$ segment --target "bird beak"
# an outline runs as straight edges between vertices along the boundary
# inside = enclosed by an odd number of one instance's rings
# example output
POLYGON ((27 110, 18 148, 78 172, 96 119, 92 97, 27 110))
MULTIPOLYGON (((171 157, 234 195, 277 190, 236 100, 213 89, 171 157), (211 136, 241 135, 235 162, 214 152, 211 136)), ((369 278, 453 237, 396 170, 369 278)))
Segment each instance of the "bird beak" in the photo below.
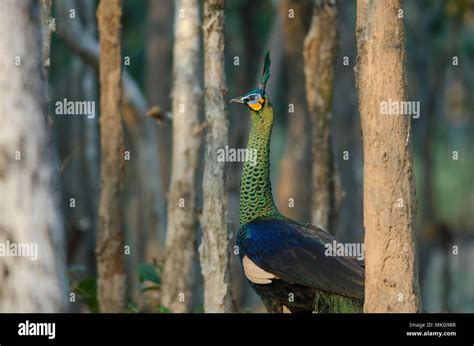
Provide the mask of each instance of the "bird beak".
POLYGON ((242 97, 237 97, 232 99, 228 102, 230 103, 234 102, 239 103, 244 103, 242 99, 242 97))

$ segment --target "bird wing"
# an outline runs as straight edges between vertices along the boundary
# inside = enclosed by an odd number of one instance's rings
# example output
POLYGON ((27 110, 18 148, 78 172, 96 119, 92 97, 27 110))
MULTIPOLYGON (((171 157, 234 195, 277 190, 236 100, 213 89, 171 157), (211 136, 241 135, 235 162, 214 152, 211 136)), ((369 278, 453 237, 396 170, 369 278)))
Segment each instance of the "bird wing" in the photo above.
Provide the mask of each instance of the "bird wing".
POLYGON ((354 298, 363 298, 364 292, 364 269, 355 257, 326 256, 326 244, 332 243, 335 239, 332 235, 316 227, 299 223, 288 219, 270 218, 261 220, 254 221, 245 226, 245 235, 239 241, 245 253, 253 263, 262 269, 289 283, 295 283, 319 289, 331 293, 354 298))

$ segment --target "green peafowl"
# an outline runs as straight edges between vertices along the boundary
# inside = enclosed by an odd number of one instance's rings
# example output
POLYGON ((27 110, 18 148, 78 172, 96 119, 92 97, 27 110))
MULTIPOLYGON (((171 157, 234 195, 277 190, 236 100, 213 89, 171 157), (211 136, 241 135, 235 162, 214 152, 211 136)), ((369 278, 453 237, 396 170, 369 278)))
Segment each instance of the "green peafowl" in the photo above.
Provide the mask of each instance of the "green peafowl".
POLYGON ((309 224, 300 223, 285 217, 278 210, 274 202, 271 189, 269 155, 270 141, 274 117, 274 113, 268 96, 265 91, 266 85, 270 75, 271 56, 267 53, 260 85, 258 88, 230 101, 245 104, 251 111, 252 124, 246 152, 252 151, 257 153, 257 162, 244 162, 240 195, 240 226, 237 238, 240 259, 246 276, 252 287, 261 298, 266 308, 270 312, 360 312, 364 295, 364 269, 362 264, 353 257, 334 257, 325 255, 326 245, 334 242, 334 237, 327 232, 309 224))

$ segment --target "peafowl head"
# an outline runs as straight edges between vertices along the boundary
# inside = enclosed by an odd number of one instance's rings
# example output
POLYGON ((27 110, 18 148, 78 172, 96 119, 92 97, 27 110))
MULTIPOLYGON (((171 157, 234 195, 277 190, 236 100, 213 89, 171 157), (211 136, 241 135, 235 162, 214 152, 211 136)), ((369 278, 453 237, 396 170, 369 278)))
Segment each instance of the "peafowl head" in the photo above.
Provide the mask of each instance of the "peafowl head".
POLYGON ((258 88, 248 92, 242 96, 237 97, 229 101, 232 102, 243 103, 254 112, 258 112, 263 109, 264 105, 267 100, 267 96, 265 91, 267 82, 270 76, 270 67, 271 61, 269 52, 267 52, 265 57, 265 61, 261 80, 260 84, 258 88))

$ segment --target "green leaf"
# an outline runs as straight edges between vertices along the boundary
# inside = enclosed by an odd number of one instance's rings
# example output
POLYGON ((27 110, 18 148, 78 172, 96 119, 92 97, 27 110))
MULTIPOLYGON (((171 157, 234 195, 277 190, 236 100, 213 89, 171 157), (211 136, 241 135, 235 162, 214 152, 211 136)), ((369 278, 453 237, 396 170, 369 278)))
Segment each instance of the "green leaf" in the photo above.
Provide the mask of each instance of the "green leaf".
POLYGON ((162 282, 161 281, 158 273, 161 269, 152 263, 142 263, 137 266, 137 271, 139 275, 139 279, 141 283, 148 281, 152 282, 156 284, 160 284, 162 282))
POLYGON ((194 313, 202 313, 206 312, 204 310, 204 306, 199 306, 194 309, 194 313))
POLYGON ((149 291, 156 290, 160 290, 161 288, 161 286, 157 285, 152 285, 154 286, 150 286, 141 288, 140 292, 143 293, 149 291))
POLYGON ((157 309, 157 312, 160 313, 171 313, 171 310, 164 306, 160 305, 157 309))
POLYGON ((138 313, 138 307, 136 303, 130 300, 129 299, 127 306, 125 310, 125 312, 132 313, 138 313))
POLYGON ((98 312, 99 308, 98 309, 97 292, 97 282, 95 277, 90 277, 78 283, 76 290, 90 310, 92 312, 98 312))

